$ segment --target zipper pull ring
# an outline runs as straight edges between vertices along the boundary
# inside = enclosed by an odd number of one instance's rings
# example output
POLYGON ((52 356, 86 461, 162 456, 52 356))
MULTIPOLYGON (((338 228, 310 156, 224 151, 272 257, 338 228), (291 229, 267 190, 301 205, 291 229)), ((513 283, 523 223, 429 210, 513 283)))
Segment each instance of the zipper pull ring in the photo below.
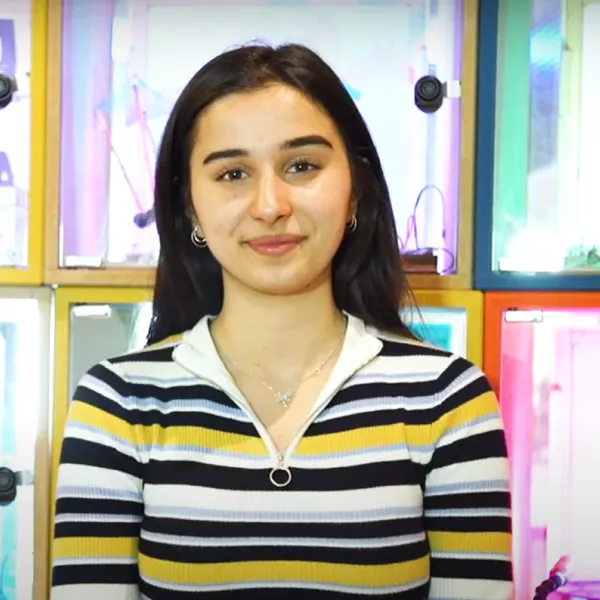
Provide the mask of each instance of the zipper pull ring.
POLYGON ((284 456, 280 453, 277 458, 278 460, 277 466, 270 471, 269 476, 270 481, 273 486, 279 488, 283 488, 289 485, 292 479, 291 470, 285 466, 284 461, 284 456))

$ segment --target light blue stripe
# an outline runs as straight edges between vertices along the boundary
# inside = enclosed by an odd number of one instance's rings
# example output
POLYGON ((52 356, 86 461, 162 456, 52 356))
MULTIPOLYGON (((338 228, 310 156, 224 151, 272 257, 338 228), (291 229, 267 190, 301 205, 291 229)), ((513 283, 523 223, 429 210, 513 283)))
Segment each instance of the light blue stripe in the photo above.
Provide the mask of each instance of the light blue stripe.
MULTIPOLYGON (((265 447, 265 455, 258 455, 242 453, 237 453, 229 451, 217 450, 209 447, 201 446, 173 444, 163 444, 159 447, 141 446, 140 449, 143 453, 153 450, 157 453, 156 459, 164 452, 179 452, 192 454, 196 454, 199 458, 203 456, 215 456, 247 461, 265 462, 272 467, 273 458, 267 452, 265 447)), ((172 457, 174 461, 178 460, 177 457, 172 457)))
POLYGON ((437 379, 440 375, 440 369, 432 371, 411 371, 405 372, 395 371, 392 373, 382 373, 370 371, 366 372, 359 372, 352 377, 351 381, 368 381, 372 380, 380 383, 395 382, 404 382, 411 383, 425 381, 428 379, 437 379), (415 379, 415 375, 419 377, 419 379, 415 379))
POLYGON ((319 415, 315 422, 325 422, 334 417, 366 413, 392 409, 399 410, 405 409, 410 410, 426 410, 440 406, 440 401, 433 397, 421 397, 417 398, 393 397, 384 397, 372 398, 350 402, 328 408, 319 415))
POLYGON ((143 498, 141 493, 134 492, 130 492, 123 490, 117 490, 103 487, 66 485, 59 485, 57 488, 57 495, 60 497, 68 497, 73 496, 86 497, 90 499, 105 499, 129 501, 141 502, 143 498))
MULTIPOLYGON (((431 453, 434 449, 434 445, 418 445, 412 444, 409 446, 401 441, 396 444, 391 444, 345 451, 340 451, 323 454, 314 454, 306 456, 293 456, 293 463, 308 463, 323 460, 362 456, 366 456, 378 453, 389 453, 401 451, 406 451, 406 456, 398 460, 411 460, 411 453, 431 453)), ((331 466, 336 469, 336 464, 331 466)))
MULTIPOLYGON (((203 456, 219 456, 225 458, 229 458, 250 461, 272 461, 265 448, 265 455, 257 455, 220 450, 216 450, 212 448, 199 445, 183 444, 167 444, 155 445, 151 444, 147 445, 133 445, 127 440, 101 429, 88 424, 74 422, 69 424, 67 432, 76 431, 82 431, 99 435, 110 440, 113 444, 119 444, 131 449, 132 454, 144 454, 156 452, 158 456, 164 452, 179 452, 191 454, 196 454, 199 458, 203 456)), ((175 456, 172 460, 178 460, 175 456)))
POLYGON ((179 584, 142 575, 143 581, 167 591, 175 591, 191 593, 195 593, 214 591, 233 591, 245 589, 258 591, 265 588, 282 589, 282 598, 285 598, 285 590, 303 590, 326 591, 356 594, 367 591, 370 596, 388 595, 394 593, 400 593, 426 585, 428 578, 417 579, 405 584, 400 584, 393 586, 381 586, 373 587, 373 585, 364 586, 356 585, 332 584, 320 581, 272 580, 263 580, 239 582, 230 581, 220 584, 205 584, 200 582, 185 584, 179 584))
POLYGON ((202 398, 189 400, 185 399, 177 399, 166 401, 162 401, 155 398, 144 398, 132 396, 119 398, 119 403, 126 409, 132 410, 145 409, 150 409, 155 410, 163 414, 168 414, 178 412, 204 413, 232 418, 238 421, 250 422, 248 415, 242 410, 234 405, 230 407, 202 398))
MULTIPOLYGON (((451 552, 441 552, 439 555, 445 558, 461 560, 473 560, 475 561, 482 560, 482 557, 488 557, 493 560, 507 561, 510 557, 509 553, 491 552, 483 552, 471 551, 469 552, 453 551, 451 552)), ((432 551, 432 557, 435 558, 438 554, 434 551, 432 551)))
POLYGON ((511 513, 510 509, 489 507, 491 508, 472 507, 474 508, 454 509, 447 509, 427 510, 426 513, 428 517, 443 517, 448 518, 477 517, 481 516, 488 517, 496 517, 505 518, 510 517, 511 513))
POLYGON ((143 530, 140 535, 142 539, 167 546, 188 547, 287 547, 293 546, 298 547, 317 547, 340 548, 367 550, 395 547, 404 547, 421 543, 426 539, 425 533, 400 536, 393 536, 382 538, 330 538, 308 537, 245 537, 241 538, 223 537, 204 537, 177 535, 160 534, 143 530))
POLYGON ((467 430, 477 425, 492 421, 496 421, 500 418, 498 413, 494 413, 492 414, 474 418, 465 422, 460 425, 447 429, 444 434, 440 439, 440 443, 447 438, 455 435, 456 433, 467 430))
POLYGON ((306 511, 302 512, 294 511, 286 512, 264 511, 244 511, 241 506, 239 510, 232 511, 224 510, 211 510, 196 508, 155 505, 146 504, 146 514, 153 517, 166 516, 181 518, 238 522, 255 522, 260 521, 293 522, 303 523, 308 517, 311 522, 351 522, 374 521, 399 518, 422 517, 422 507, 394 507, 361 511, 344 511, 342 506, 336 511, 320 512, 306 511))
POLYGON ((88 424, 73 421, 68 423, 66 433, 66 437, 71 437, 71 432, 74 431, 85 432, 95 434, 107 439, 115 443, 117 443, 131 449, 133 455, 138 451, 138 448, 129 441, 114 434, 98 427, 88 424))
MULTIPOLYGON (((200 379, 197 377, 169 377, 165 376, 159 377, 155 377, 147 375, 139 375, 128 373, 126 377, 128 382, 136 384, 161 384, 159 387, 163 388, 175 385, 186 384, 193 382, 199 384, 204 384, 204 380, 200 379)), ((206 385, 211 385, 207 383, 206 385)))
POLYGON ((425 490, 425 497, 444 494, 475 492, 500 491, 508 491, 509 487, 508 481, 500 479, 495 479, 493 480, 487 480, 472 482, 466 482, 451 484, 446 484, 431 486, 427 486, 425 490))

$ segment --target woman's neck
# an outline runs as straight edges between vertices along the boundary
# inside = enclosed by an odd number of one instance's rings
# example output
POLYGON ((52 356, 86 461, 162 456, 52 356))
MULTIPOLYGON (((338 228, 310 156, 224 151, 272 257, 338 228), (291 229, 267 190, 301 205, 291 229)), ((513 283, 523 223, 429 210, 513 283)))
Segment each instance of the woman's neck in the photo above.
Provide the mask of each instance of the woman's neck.
POLYGON ((212 325, 211 331, 219 352, 233 359, 249 369, 267 371, 275 366, 279 372, 292 371, 310 367, 323 351, 328 351, 332 345, 338 342, 345 328, 345 318, 335 305, 331 287, 328 283, 298 295, 266 295, 238 286, 225 286, 223 309, 212 325))

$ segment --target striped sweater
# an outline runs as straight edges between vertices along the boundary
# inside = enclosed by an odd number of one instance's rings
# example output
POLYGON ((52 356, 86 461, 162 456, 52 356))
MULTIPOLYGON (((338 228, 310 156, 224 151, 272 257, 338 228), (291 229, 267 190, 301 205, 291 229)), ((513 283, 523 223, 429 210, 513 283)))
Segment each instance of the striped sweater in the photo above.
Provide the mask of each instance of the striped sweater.
POLYGON ((53 553, 52 600, 186 600, 197 596, 222 600, 321 599, 372 597, 411 600, 509 600, 511 596, 510 517, 506 447, 497 400, 480 370, 464 359, 444 351, 368 328, 351 316, 340 357, 312 413, 287 452, 278 454, 261 423, 257 420, 221 362, 211 339, 207 318, 178 340, 106 361, 92 368, 81 381, 71 405, 59 465, 53 553))

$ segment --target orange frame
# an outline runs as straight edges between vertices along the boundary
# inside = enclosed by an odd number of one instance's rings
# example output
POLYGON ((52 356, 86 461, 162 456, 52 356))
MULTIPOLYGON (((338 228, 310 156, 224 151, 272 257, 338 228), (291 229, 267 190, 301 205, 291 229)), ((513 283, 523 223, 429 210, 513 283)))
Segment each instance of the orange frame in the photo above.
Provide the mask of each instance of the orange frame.
POLYGON ((511 308, 517 308, 521 310, 539 310, 552 308, 561 309, 600 309, 600 291, 596 292, 557 292, 528 291, 524 292, 489 292, 484 294, 484 354, 483 358, 484 370, 496 392, 499 393, 500 388, 501 366, 502 313, 511 308))
MULTIPOLYGON (((515 379, 517 389, 513 389, 509 383, 504 391, 501 385, 503 352, 503 330, 504 312, 510 309, 531 310, 563 309, 567 310, 588 309, 600 310, 600 292, 556 292, 526 291, 522 292, 489 292, 484 295, 484 326, 483 359, 484 370, 503 405, 503 394, 521 396, 525 399, 531 398, 533 391, 533 382, 522 377, 510 377, 508 381, 515 379)), ((524 592, 539 582, 532 582, 529 569, 531 544, 529 537, 523 534, 520 525, 530 522, 531 469, 516 467, 516 461, 511 459, 511 493, 513 500, 513 569, 516 597, 520 600, 524 592)), ((533 453, 533 442, 527 434, 533 426, 530 411, 521 410, 515 420, 512 407, 502 410, 506 426, 506 435, 510 458, 533 453)), ((519 369, 514 365, 531 363, 533 356, 533 329, 524 328, 507 334, 516 353, 512 360, 505 364, 506 369, 519 369)))

